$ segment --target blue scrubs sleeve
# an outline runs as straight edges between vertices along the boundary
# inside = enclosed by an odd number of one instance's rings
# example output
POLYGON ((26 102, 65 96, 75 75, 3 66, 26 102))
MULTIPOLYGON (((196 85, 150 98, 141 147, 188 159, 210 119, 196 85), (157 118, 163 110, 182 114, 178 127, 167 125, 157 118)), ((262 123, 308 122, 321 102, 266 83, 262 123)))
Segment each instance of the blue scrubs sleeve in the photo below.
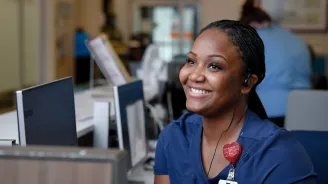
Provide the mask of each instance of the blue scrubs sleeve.
POLYGON ((165 147, 166 147, 164 143, 164 135, 162 131, 161 135, 160 135, 156 146, 155 159, 154 171, 155 175, 168 175, 167 160, 165 151, 165 147))
MULTIPOLYGON (((276 150, 280 150, 278 152, 272 151, 268 158, 281 158, 277 163, 272 163, 272 169, 268 173, 264 182, 264 183, 269 184, 285 183, 306 184, 316 184, 316 175, 312 163, 310 159, 304 150, 299 143, 294 144, 289 144, 290 148, 275 147, 276 150)), ((270 159, 273 160, 275 159, 270 159)))

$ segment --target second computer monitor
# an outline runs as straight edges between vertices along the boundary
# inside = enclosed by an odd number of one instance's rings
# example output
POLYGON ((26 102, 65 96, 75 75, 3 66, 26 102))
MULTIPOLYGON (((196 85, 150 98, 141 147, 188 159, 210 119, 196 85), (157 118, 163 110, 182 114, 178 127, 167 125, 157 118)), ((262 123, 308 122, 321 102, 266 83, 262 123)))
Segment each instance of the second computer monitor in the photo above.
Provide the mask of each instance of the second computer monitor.
POLYGON ((146 159, 147 155, 146 125, 145 120, 144 101, 143 86, 142 81, 138 80, 124 85, 118 86, 114 86, 114 94, 116 118, 119 142, 120 149, 128 151, 130 155, 129 162, 129 169, 135 167, 146 159))
POLYGON ((22 90, 16 92, 19 139, 19 143, 23 146, 30 145, 68 146, 73 146, 77 145, 77 138, 76 125, 74 99, 73 84, 72 78, 67 78, 37 86, 22 90))

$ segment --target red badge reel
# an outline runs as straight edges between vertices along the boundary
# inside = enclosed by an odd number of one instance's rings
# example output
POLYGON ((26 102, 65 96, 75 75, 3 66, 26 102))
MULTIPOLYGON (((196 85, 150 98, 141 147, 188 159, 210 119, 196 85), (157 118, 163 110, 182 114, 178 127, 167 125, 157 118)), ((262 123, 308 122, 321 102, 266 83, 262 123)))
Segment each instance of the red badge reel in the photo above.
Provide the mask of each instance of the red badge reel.
POLYGON ((226 144, 223 148, 223 153, 225 158, 231 163, 233 167, 235 167, 242 153, 242 148, 241 144, 237 142, 234 142, 230 144, 226 144))
POLYGON ((242 152, 242 146, 241 144, 237 142, 234 142, 230 144, 226 144, 223 148, 223 153, 225 158, 232 164, 232 168, 229 171, 229 172, 227 180, 230 181, 234 181, 235 169, 235 167, 237 163, 241 156, 242 152))

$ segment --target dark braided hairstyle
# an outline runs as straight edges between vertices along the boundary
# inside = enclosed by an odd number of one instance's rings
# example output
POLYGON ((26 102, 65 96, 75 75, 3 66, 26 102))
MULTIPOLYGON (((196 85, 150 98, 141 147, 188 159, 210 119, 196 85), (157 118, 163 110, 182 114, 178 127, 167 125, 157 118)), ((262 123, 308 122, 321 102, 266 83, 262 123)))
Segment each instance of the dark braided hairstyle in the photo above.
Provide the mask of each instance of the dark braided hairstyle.
POLYGON ((258 82, 254 86, 249 94, 248 103, 250 109, 259 115, 262 119, 266 119, 267 115, 263 106, 255 90, 256 86, 261 83, 265 76, 265 64, 264 45, 262 40, 259 36, 255 29, 249 26, 238 21, 228 20, 222 20, 213 22, 201 30, 200 34, 205 31, 209 29, 216 29, 225 33, 236 47, 238 48, 241 55, 241 59, 244 63, 245 67, 244 77, 250 74, 255 74, 258 78, 258 82))

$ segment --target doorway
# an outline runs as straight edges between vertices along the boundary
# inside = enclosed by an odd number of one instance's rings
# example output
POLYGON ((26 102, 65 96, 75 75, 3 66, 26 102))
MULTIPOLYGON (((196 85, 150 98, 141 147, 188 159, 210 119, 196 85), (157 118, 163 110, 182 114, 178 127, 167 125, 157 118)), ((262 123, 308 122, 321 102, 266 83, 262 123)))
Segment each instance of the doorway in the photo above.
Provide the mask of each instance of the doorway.
POLYGON ((169 61, 183 59, 184 59, 186 54, 188 53, 199 30, 199 3, 196 1, 145 1, 135 0, 132 5, 133 15, 133 33, 146 33, 151 35, 152 42, 159 46, 161 60, 169 61))

